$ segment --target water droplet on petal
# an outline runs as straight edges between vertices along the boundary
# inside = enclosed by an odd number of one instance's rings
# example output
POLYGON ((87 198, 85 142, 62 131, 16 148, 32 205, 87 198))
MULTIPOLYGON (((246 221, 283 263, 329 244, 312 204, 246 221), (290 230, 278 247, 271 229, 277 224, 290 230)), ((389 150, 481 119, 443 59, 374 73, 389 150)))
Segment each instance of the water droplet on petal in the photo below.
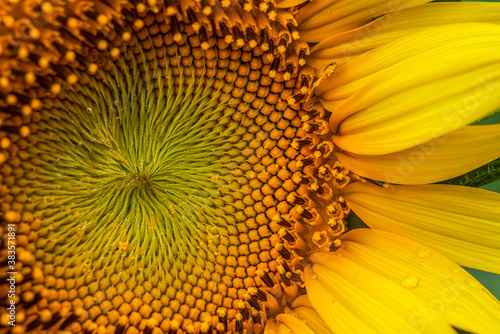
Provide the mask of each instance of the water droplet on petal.
POLYGON ((431 255, 432 251, 429 249, 419 249, 417 252, 417 256, 420 258, 425 259, 429 259, 431 255))
POLYGON ((418 286, 419 280, 417 277, 409 275, 411 276, 409 276, 404 277, 401 281, 401 285, 404 287, 411 289, 411 288, 415 288, 418 286))
POLYGON ((472 278, 467 278, 466 281, 467 285, 468 285, 472 288, 479 290, 482 288, 482 285, 476 280, 472 278))
POLYGON ((317 277, 316 273, 312 273, 310 277, 313 279, 316 279, 317 277))

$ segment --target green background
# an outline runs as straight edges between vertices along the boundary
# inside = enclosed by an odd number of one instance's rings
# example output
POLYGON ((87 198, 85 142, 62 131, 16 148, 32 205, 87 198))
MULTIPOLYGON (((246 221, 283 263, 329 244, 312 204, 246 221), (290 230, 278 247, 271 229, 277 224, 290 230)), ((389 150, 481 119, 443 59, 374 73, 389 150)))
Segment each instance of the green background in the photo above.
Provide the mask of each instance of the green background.
MULTIPOLYGON (((490 291, 500 300, 500 275, 491 273, 469 268, 464 268, 478 280, 490 291)), ((500 193, 500 180, 498 180, 481 187, 482 188, 500 193)), ((486 120, 479 124, 491 124, 500 123, 500 114, 499 114, 486 120)), ((500 0, 469 0, 466 2, 500 2, 500 0)))
MULTIPOLYGON (((468 271, 477 279, 487 288, 500 300, 500 275, 473 269, 465 268, 468 271)), ((500 193, 500 179, 487 185, 482 187, 482 188, 500 193)), ((497 115, 481 123, 482 124, 489 124, 500 123, 500 114, 497 115)), ((487 1, 487 0, 483 2, 500 2, 500 0, 493 0, 487 1)), ((468 0, 474 2, 478 2, 478 0, 468 0)))
MULTIPOLYGON (((487 288, 500 300, 500 275, 473 269, 465 268, 468 271, 487 288)), ((500 193, 500 179, 486 185, 481 188, 500 193)), ((479 124, 491 124, 500 123, 500 114, 499 114, 482 122, 479 124)), ((489 1, 492 2, 500 2, 500 1, 489 1)))

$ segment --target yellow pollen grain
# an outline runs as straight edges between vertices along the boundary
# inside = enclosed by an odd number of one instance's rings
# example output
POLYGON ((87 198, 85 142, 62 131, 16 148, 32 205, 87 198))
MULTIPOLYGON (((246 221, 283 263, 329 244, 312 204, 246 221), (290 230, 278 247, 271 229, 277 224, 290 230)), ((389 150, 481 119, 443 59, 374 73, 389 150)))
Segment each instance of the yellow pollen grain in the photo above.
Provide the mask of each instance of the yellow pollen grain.
POLYGON ((136 6, 136 10, 138 14, 142 14, 142 13, 146 12, 147 8, 145 4, 141 3, 140 3, 136 6))
POLYGON ((14 17, 9 15, 5 16, 4 16, 2 20, 5 27, 9 28, 9 29, 14 27, 15 21, 14 17))
POLYGON ((58 83, 54 83, 51 87, 50 89, 53 94, 57 94, 60 93, 61 89, 61 85, 58 83))
POLYGON ((20 135, 24 138, 29 136, 30 132, 30 130, 28 126, 22 126, 19 131, 20 135))
POLYGON ((31 71, 25 74, 25 79, 27 84, 30 85, 36 82, 36 75, 32 72, 31 71))
POLYGON ((102 14, 99 14, 97 18, 97 22, 101 25, 106 25, 109 21, 108 17, 102 14))
POLYGON ((8 96, 7 94, 6 101, 8 105, 15 105, 18 101, 18 100, 17 96, 13 94, 9 94, 8 96))
POLYGON ((39 58, 38 63, 39 66, 44 69, 45 67, 46 69, 49 65, 50 64, 48 59, 47 58, 42 56, 42 57, 39 58))
POLYGON ((33 28, 30 29, 29 33, 29 37, 33 39, 38 39, 40 37, 40 33, 39 29, 33 27, 33 28))
POLYGON ((131 38, 132 37, 130 32, 124 32, 122 35, 122 39, 126 42, 128 42, 131 38))
POLYGON ((173 40, 178 43, 182 42, 183 39, 182 34, 178 33, 176 33, 175 35, 174 33, 173 40))
POLYGON ((76 55, 74 51, 70 50, 65 53, 65 59, 69 62, 71 62, 75 60, 76 59, 76 55))
POLYGON ((144 26, 144 21, 140 19, 138 19, 134 21, 133 26, 136 31, 137 31, 143 28, 144 26))
POLYGON ((120 50, 119 49, 115 47, 116 48, 113 48, 110 52, 111 57, 116 58, 118 58, 120 54, 120 50))
POLYGON ((212 8, 209 6, 205 6, 202 11, 204 15, 208 16, 208 15, 212 14, 212 8))
POLYGON ((7 77, 3 76, 1 77, 0 78, 0 87, 5 88, 9 87, 10 83, 10 81, 7 77))
POLYGON ((4 218, 9 222, 16 222, 20 221, 21 217, 21 215, 19 212, 10 210, 12 211, 6 211, 4 218))
POLYGON ((31 108, 37 110, 41 109, 42 105, 42 103, 39 99, 35 98, 31 100, 30 103, 31 108))
POLYGON ((97 64, 93 63, 92 63, 88 66, 88 70, 90 74, 95 74, 97 72, 98 68, 97 64))
POLYGON ((177 12, 175 8, 171 6, 170 6, 168 7, 167 7, 166 11, 166 15, 168 16, 172 16, 176 14, 176 12, 177 12))
POLYGON ((44 14, 48 14, 52 13, 53 9, 53 7, 51 3, 47 2, 43 2, 41 5, 41 9, 44 14))
POLYGON ((5 137, 0 140, 0 147, 4 149, 6 149, 10 147, 11 143, 10 139, 5 137))
POLYGON ((78 76, 75 74, 73 73, 69 75, 68 74, 67 81, 70 84, 75 84, 78 80, 78 76))
POLYGON ((76 18, 72 17, 68 18, 68 19, 66 23, 70 29, 71 28, 74 29, 79 27, 79 22, 76 18))
POLYGON ((104 40, 99 40, 97 44, 97 46, 99 50, 104 51, 108 48, 108 42, 104 40))
POLYGON ((24 116, 28 116, 32 114, 32 108, 28 105, 24 105, 21 107, 21 111, 24 116))

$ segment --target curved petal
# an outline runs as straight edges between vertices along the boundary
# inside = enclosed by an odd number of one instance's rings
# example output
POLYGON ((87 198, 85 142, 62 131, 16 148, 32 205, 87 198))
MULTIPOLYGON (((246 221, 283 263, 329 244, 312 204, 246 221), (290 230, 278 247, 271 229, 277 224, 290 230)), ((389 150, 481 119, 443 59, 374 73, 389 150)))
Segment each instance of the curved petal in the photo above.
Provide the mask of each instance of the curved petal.
POLYGON ((308 42, 318 42, 327 37, 331 36, 332 31, 343 31, 361 26, 376 17, 429 2, 431 0, 408 0, 398 1, 372 0, 355 1, 347 0, 330 0, 326 1, 315 1, 299 10, 296 16, 297 21, 299 24, 298 29, 301 36, 301 40, 308 42))
POLYGON ((408 149, 393 153, 382 155, 360 155, 347 152, 340 152, 336 153, 338 159, 346 168, 363 177, 395 184, 425 184, 443 181, 463 174, 500 157, 500 124, 481 126, 470 126, 463 128, 408 149))
MULTIPOLYGON (((312 263, 305 268, 304 277, 307 293, 314 307, 333 332, 339 334, 346 333, 380 333, 382 328, 385 334, 413 333, 422 333, 424 325, 415 320, 418 316, 418 310, 426 307, 424 301, 402 286, 369 269, 360 265, 349 259, 329 253, 316 253, 311 256, 312 263)), ((451 327, 440 317, 434 317, 425 323, 425 329, 430 333, 454 333, 451 327)))
POLYGON ((292 306, 292 312, 305 322, 306 322, 311 329, 318 333, 325 334, 334 334, 329 328, 327 324, 323 320, 315 309, 307 295, 307 294, 300 296, 293 301, 292 306))
POLYGON ((265 334, 285 333, 310 334, 333 334, 317 312, 306 295, 301 295, 293 301, 292 309, 286 308, 284 313, 280 314, 273 319, 268 320, 266 326, 264 333, 265 334))
POLYGON ((282 324, 286 325, 290 330, 291 328, 291 333, 304 334, 321 334, 318 332, 316 332, 312 330, 309 326, 300 319, 296 317, 289 314, 281 314, 276 317, 276 319, 280 325, 282 324))
POLYGON ((349 232, 342 237, 342 247, 335 252, 342 256, 380 274, 398 284, 405 286, 413 293, 425 301, 426 305, 425 309, 420 310, 417 320, 425 322, 426 318, 440 316, 453 326, 474 333, 493 333, 500 328, 500 303, 478 282, 468 273, 450 260, 438 253, 414 241, 386 231, 367 229, 358 229, 349 232))
POLYGON ((334 76, 321 82, 316 92, 324 106, 331 111, 330 127, 339 134, 333 138, 339 147, 353 153, 373 155, 385 154, 403 150, 462 127, 495 110, 500 104, 500 96, 494 92, 500 84, 500 25, 485 23, 463 23, 428 29, 405 37, 367 53, 339 69, 334 76), (414 131, 406 130, 411 126, 414 131))
POLYGON ((500 11, 499 4, 491 3, 478 3, 455 2, 451 3, 431 3, 406 9, 383 16, 357 29, 339 33, 329 37, 319 43, 311 50, 311 54, 307 59, 308 64, 318 69, 322 68, 335 61, 339 67, 348 61, 352 61, 358 56, 381 45, 389 43, 397 39, 420 30, 433 26, 464 22, 485 22, 500 23, 500 11))
POLYGON ((481 189, 448 185, 398 186, 391 186, 387 189, 364 183, 356 182, 344 187, 343 195, 354 212, 370 227, 389 231, 414 239, 439 251, 460 265, 500 274, 500 194, 481 189))

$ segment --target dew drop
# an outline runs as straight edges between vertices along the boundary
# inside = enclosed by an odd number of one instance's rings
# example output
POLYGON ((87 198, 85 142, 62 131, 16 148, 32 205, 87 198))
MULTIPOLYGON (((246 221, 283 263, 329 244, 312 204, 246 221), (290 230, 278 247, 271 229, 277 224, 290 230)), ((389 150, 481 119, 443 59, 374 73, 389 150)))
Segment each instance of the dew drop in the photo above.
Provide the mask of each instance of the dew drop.
POLYGON ((316 279, 317 277, 316 273, 312 273, 310 277, 313 279, 316 279))
POLYGON ((432 251, 429 249, 419 249, 417 252, 417 256, 420 258, 425 259, 429 259, 431 255, 432 251))
POLYGON ((467 285, 468 285, 472 288, 477 289, 475 290, 480 290, 482 286, 477 280, 471 278, 467 278, 466 281, 467 285))
POLYGON ((419 280, 417 277, 409 275, 411 276, 409 276, 404 277, 401 281, 401 285, 404 287, 411 289, 411 288, 415 288, 418 286, 419 280))

